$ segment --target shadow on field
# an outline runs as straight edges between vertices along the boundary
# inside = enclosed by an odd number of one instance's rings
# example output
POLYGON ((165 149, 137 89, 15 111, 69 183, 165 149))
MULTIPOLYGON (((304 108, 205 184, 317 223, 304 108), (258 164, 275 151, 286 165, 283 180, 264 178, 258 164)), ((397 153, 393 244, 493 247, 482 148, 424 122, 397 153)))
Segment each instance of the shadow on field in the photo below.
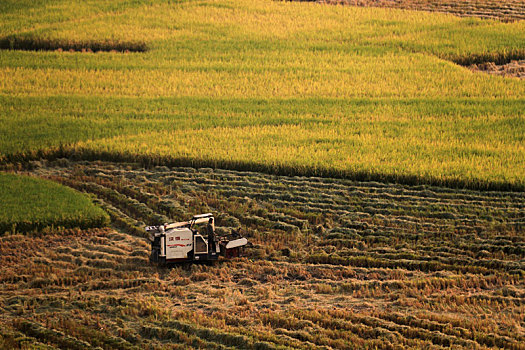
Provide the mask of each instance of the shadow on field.
POLYGON ((30 37, 25 37, 9 36, 0 38, 0 49, 5 50, 45 51, 56 51, 85 52, 144 52, 148 50, 147 46, 145 42, 123 42, 110 40, 98 41, 78 41, 63 39, 50 39, 30 37))

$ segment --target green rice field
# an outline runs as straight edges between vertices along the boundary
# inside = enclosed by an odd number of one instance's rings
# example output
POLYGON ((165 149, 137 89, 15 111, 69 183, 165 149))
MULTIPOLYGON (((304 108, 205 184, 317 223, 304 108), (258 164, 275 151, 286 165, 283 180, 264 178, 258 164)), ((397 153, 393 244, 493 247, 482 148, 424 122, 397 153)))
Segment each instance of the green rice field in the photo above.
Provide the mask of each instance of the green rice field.
POLYGON ((145 164, 204 165, 290 174, 319 175, 409 183, 429 183, 471 188, 524 189, 525 84, 519 79, 495 77, 470 71, 452 61, 467 63, 487 59, 503 61, 523 56, 525 45, 524 21, 510 23, 415 11, 268 1, 219 1, 141 2, 3 2, 0 18, 0 36, 5 43, 24 50, 0 50, 0 154, 8 162, 61 155, 87 159, 140 161, 145 164), (113 46, 121 51, 101 52, 113 46), (136 47, 145 48, 146 52, 135 52, 136 47))
POLYGON ((7 232, 18 232, 37 231, 47 228, 68 228, 75 227, 86 228, 103 226, 109 224, 109 217, 103 210, 95 206, 92 201, 79 192, 51 181, 27 176, 19 176, 0 172, 0 201, 2 210, 0 212, 0 234, 7 232))

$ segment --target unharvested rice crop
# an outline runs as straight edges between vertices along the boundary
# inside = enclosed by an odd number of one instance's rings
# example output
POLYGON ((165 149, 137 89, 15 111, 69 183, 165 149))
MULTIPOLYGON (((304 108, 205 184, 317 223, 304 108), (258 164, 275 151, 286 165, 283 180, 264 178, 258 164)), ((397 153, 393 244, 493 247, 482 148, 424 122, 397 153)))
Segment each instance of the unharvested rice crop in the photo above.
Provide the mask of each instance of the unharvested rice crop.
POLYGON ((0 5, 0 38, 14 50, 0 50, 0 159, 6 162, 63 157, 90 159, 141 161, 146 165, 158 164, 206 166, 284 174, 333 176, 363 180, 394 181, 407 184, 433 184, 476 189, 524 190, 525 85, 518 79, 487 75, 461 67, 490 60, 500 65, 524 58, 525 21, 504 23, 476 18, 459 18, 452 15, 393 9, 319 5, 298 2, 209 0, 205 1, 84 2, 56 1, 53 6, 38 2, 3 1, 0 5), (60 51, 24 51, 37 48, 60 51), (95 52, 99 47, 115 52, 95 52))
POLYGON ((0 201, 1 205, 0 216, 0 235, 6 232, 19 232, 40 231, 51 228, 70 228, 74 227, 87 228, 106 226, 109 222, 109 216, 100 208, 95 206, 90 199, 72 189, 53 182, 32 177, 13 175, 15 174, 0 173, 0 201))

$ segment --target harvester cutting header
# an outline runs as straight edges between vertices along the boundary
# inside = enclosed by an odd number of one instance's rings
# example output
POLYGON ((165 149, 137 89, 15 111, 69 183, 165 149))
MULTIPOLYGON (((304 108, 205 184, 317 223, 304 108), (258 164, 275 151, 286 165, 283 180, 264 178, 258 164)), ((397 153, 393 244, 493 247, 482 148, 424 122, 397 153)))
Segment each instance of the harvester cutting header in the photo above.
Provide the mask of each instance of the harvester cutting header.
POLYGON ((219 237, 215 234, 214 216, 210 213, 195 216, 187 222, 180 222, 146 227, 146 232, 150 233, 151 250, 150 261, 161 265, 180 262, 212 261, 217 260, 220 256, 224 256, 228 258, 240 256, 241 250, 247 243, 247 238, 238 237, 231 239, 219 237))

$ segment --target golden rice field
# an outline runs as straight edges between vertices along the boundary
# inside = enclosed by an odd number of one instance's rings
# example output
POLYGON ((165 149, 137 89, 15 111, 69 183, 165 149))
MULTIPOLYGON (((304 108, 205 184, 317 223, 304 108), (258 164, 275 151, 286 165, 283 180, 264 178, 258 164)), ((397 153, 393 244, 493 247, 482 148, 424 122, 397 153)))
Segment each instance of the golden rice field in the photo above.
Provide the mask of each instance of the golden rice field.
POLYGON ((0 0, 0 171, 0 225, 0 349, 525 349, 525 80, 520 79, 525 52, 525 21, 521 20, 523 1, 461 0, 413 0, 347 1, 343 7, 311 2, 256 0, 117 0, 57 1, 0 0), (251 242, 244 257, 211 264, 162 268, 151 264, 144 226, 182 220, 207 212, 215 214, 218 235, 239 231, 251 242))
POLYGON ((490 61, 502 64, 525 57, 525 21, 505 22, 417 11, 290 2, 209 0, 205 1, 102 1, 41 3, 4 1, 0 13, 0 116, 0 155, 5 162, 61 157, 137 161, 161 164, 186 165, 189 161, 208 166, 286 174, 316 175, 477 188, 524 190, 525 85, 521 80, 477 73, 462 66, 490 61))

